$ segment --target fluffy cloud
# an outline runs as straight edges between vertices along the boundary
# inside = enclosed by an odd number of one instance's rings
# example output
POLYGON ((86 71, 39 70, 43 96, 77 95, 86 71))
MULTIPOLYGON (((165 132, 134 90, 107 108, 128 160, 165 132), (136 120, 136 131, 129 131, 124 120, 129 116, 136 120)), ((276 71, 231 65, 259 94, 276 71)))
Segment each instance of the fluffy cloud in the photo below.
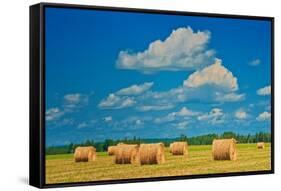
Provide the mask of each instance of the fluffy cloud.
POLYGON ((187 80, 184 81, 183 86, 189 88, 196 88, 201 87, 207 85, 216 86, 226 91, 234 91, 238 90, 238 87, 237 78, 233 76, 232 72, 230 71, 222 65, 222 61, 220 59, 216 59, 215 63, 209 66, 195 72, 189 76, 187 80))
POLYGON ((224 121, 225 115, 222 110, 223 109, 217 108, 213 108, 209 113, 198 116, 197 120, 198 119, 200 121, 206 121, 212 124, 216 124, 223 123, 224 121))
MULTIPOLYGON (((136 105, 136 96, 140 96, 146 92, 153 86, 153 82, 146 82, 144 83, 139 85, 135 84, 125 88, 123 88, 119 90, 114 93, 109 94, 107 98, 103 99, 99 104, 99 107, 105 109, 118 109, 127 108, 136 105)), ((146 110, 152 109, 154 108, 150 108, 146 107, 148 108, 140 108, 146 110)))
POLYGON ((65 114, 64 113, 63 111, 62 111, 58 108, 52 108, 48 109, 45 113, 45 118, 47 122, 50 122, 58 119, 65 114))
POLYGON ((171 122, 176 120, 176 117, 174 113, 171 113, 163 117, 159 117, 155 118, 154 122, 158 124, 160 123, 164 123, 171 122))
POLYGON ((175 106, 171 104, 167 104, 169 105, 145 105, 139 106, 138 105, 137 110, 145 112, 148 111, 155 111, 166 110, 171 109, 175 106))
POLYGON ((180 108, 182 109, 180 110, 179 111, 175 113, 175 115, 180 116, 195 116, 199 115, 199 112, 193 111, 189 109, 185 108, 187 107, 182 107, 184 108, 180 108))
POLYGON ((190 123, 186 121, 182 121, 182 122, 172 124, 172 126, 176 128, 177 129, 182 130, 186 129, 188 124, 190 123))
POLYGON ((104 121, 107 122, 111 122, 112 120, 112 116, 108 116, 104 118, 104 121))
POLYGON ((77 128, 80 129, 94 126, 97 122, 97 120, 93 119, 94 120, 86 121, 82 122, 77 125, 77 128))
POLYGON ((215 101, 222 102, 234 102, 241 101, 245 99, 245 94, 240 94, 232 92, 230 93, 224 93, 216 92, 215 95, 215 101))
POLYGON ((138 111, 153 111, 170 109, 176 106, 177 103, 181 103, 187 101, 194 101, 219 102, 235 102, 245 100, 245 94, 237 93, 238 87, 237 78, 226 68, 222 65, 222 61, 220 59, 216 59, 214 63, 211 65, 192 73, 180 86, 166 91, 159 92, 150 90, 154 83, 152 82, 146 82, 139 85, 135 84, 126 88, 121 89, 114 93, 110 94, 107 98, 102 100, 99 105, 102 108, 113 108, 117 109, 135 106, 138 111))
POLYGON ((243 120, 247 118, 248 116, 247 112, 243 110, 240 109, 235 112, 235 117, 240 120, 243 120))
POLYGON ((248 64, 252 66, 256 66, 260 65, 261 62, 260 59, 254 59, 256 60, 253 60, 248 64))
POLYGON ((151 117, 132 116, 130 116, 122 120, 118 121, 117 121, 113 124, 115 128, 115 130, 122 131, 128 131, 128 129, 133 130, 137 129, 142 128, 145 123, 149 121, 151 121, 151 117))
POLYGON ((146 93, 146 94, 140 97, 140 100, 149 100, 151 103, 159 105, 169 105, 173 103, 176 103, 186 101, 187 97, 186 90, 181 87, 176 87, 178 88, 173 88, 169 90, 160 92, 156 91, 150 91, 146 93))
POLYGON ((79 102, 81 98, 81 94, 77 93, 73 94, 68 94, 64 96, 64 99, 68 102, 74 103, 78 103, 79 102))
POLYGON ((144 123, 139 119, 135 121, 135 124, 138 125, 143 125, 144 123))
POLYGON ((145 72, 165 71, 191 70, 195 70, 203 67, 213 62, 215 50, 207 50, 206 47, 210 38, 210 32, 206 31, 199 31, 195 32, 189 27, 186 28, 180 28, 173 30, 169 37, 167 37, 164 41, 160 40, 155 41, 150 43, 146 51, 134 53, 127 50, 119 52, 117 63, 117 68, 121 69, 138 70, 145 72))
MULTIPOLYGON (((71 113, 77 112, 79 109, 80 108, 88 104, 88 100, 89 98, 93 93, 86 95, 78 93, 74 93, 72 94, 67 94, 63 96, 62 102, 60 107, 54 107, 47 110, 46 111, 45 115, 46 119, 47 122, 52 123, 50 122, 54 122, 55 126, 69 125, 73 125, 73 119, 64 119, 66 118, 60 119, 63 115, 65 115, 71 113)), ((80 125, 83 126, 83 124, 80 125)))
POLYGON ((81 122, 83 123, 78 124, 77 128, 80 129, 84 128, 89 126, 90 125, 85 122, 81 122))
POLYGON ((129 87, 125 88, 122 89, 116 92, 117 95, 139 95, 150 89, 153 85, 153 82, 146 82, 146 83, 139 85, 133 85, 129 87))
POLYGON ((259 121, 267 121, 271 119, 271 113, 266 111, 264 112, 259 114, 259 115, 256 119, 259 121))
POLYGON ((85 105, 87 105, 88 101, 88 97, 89 96, 78 93, 74 93, 72 94, 68 94, 64 96, 64 107, 67 111, 69 109, 73 109, 81 107, 85 105))
POLYGON ((167 115, 163 117, 159 117, 154 120, 155 123, 162 123, 174 121, 181 118, 187 117, 191 117, 196 116, 200 114, 200 112, 198 112, 185 108, 187 107, 182 107, 179 111, 175 112, 172 112, 167 115))
POLYGON ((257 89, 257 94, 263 96, 270 95, 271 93, 271 85, 264 87, 258 90, 257 89))
POLYGON ((135 105, 136 101, 132 98, 125 96, 126 97, 118 96, 112 93, 108 97, 104 99, 99 103, 99 107, 105 109, 116 109, 127 108, 132 106, 135 105))

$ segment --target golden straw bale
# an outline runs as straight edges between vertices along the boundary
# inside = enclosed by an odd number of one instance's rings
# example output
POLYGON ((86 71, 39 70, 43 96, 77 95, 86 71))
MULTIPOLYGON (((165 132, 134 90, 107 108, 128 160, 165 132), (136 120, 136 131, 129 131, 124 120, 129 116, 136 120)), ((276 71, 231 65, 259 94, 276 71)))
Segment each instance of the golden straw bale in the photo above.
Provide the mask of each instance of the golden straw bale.
POLYGON ((82 147, 77 147, 75 150, 74 154, 74 158, 75 162, 85 162, 94 161, 96 158, 96 149, 92 146, 84 146, 82 147))
POLYGON ((115 158, 114 162, 117 164, 131 164, 138 163, 138 154, 139 146, 137 145, 131 145, 124 144, 117 146, 115 152, 115 158))
POLYGON ((139 160, 141 165, 148 164, 161 164, 165 162, 164 148, 164 144, 162 143, 157 143, 155 144, 141 144, 139 150, 139 160))
POLYGON ((263 142, 258 142, 257 144, 257 148, 260 149, 264 149, 265 147, 265 143, 263 142))
POLYGON ((173 155, 187 155, 188 153, 188 146, 187 142, 175 142, 170 145, 170 150, 173 155))
POLYGON ((212 149, 212 155, 214 160, 236 160, 237 158, 236 142, 237 141, 233 138, 229 139, 215 139, 213 140, 212 149))
POLYGON ((114 155, 116 151, 118 146, 109 146, 107 150, 109 156, 110 155, 114 155))

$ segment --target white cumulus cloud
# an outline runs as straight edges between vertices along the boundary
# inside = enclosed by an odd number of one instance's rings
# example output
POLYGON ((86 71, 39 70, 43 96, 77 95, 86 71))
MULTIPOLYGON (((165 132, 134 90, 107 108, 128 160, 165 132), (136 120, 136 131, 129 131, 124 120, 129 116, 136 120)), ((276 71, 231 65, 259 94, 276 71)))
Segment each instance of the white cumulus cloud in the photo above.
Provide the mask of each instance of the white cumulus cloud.
POLYGON ((200 121, 206 121, 212 124, 216 124, 223 123, 224 121, 225 114, 224 114, 222 109, 218 108, 213 108, 210 112, 199 116, 196 118, 200 121))
POLYGON ((172 31, 172 33, 164 40, 157 40, 150 43, 147 49, 142 52, 133 53, 127 50, 120 51, 117 62, 117 68, 122 69, 137 70, 147 72, 164 71, 193 70, 200 68, 209 64, 213 62, 215 50, 207 50, 206 47, 209 41, 210 37, 210 31, 199 31, 195 32, 192 28, 188 27, 183 27, 172 31))
POLYGON ((138 118, 135 122, 136 125, 143 125, 144 123, 139 119, 138 118))
POLYGON ((106 116, 104 119, 105 122, 109 122, 112 121, 112 116, 106 116))
POLYGON ((106 98, 99 103, 100 108, 114 108, 116 109, 134 106, 138 111, 157 111, 171 109, 179 103, 190 101, 222 102, 235 102, 244 100, 247 95, 238 92, 238 85, 237 78, 227 68, 222 65, 222 61, 220 59, 216 59, 214 63, 204 68, 192 73, 182 84, 177 87, 169 89, 165 91, 154 91, 150 88, 155 84, 152 82, 146 82, 142 84, 135 84, 112 93, 106 98))
POLYGON ((257 90, 257 94, 263 96, 270 95, 271 93, 271 85, 264 87, 257 90))
POLYGON ((261 113, 260 113, 256 119, 259 121, 267 121, 271 119, 271 113, 266 111, 265 111, 261 113))
POLYGON ((201 114, 199 112, 190 110, 190 109, 185 108, 187 107, 182 107, 179 111, 175 113, 175 115, 182 116, 195 116, 201 114))
POLYGON ((235 117, 240 120, 243 120, 247 118, 248 116, 247 112, 243 110, 240 109, 235 112, 235 117))
POLYGON ((101 101, 99 104, 99 107, 105 109, 118 109, 125 108, 133 106, 136 102, 134 99, 126 96, 124 97, 118 96, 112 93, 113 94, 109 94, 109 96, 101 101))
POLYGON ((69 102, 74 103, 75 103, 79 102, 81 98, 81 94, 77 93, 73 94, 68 94, 64 96, 64 99, 69 102))
POLYGON ((245 94, 240 94, 232 92, 230 93, 224 93, 216 92, 215 95, 215 101, 222 102, 234 102, 241 101, 245 99, 245 94))
POLYGON ((81 122, 83 123, 78 124, 77 128, 80 129, 84 128, 89 126, 89 124, 85 122, 81 122))
POLYGON ((158 124, 161 123, 165 123, 169 122, 174 121, 176 120, 176 116, 175 113, 169 113, 168 115, 160 117, 155 118, 154 122, 158 124))
POLYGON ((192 117, 197 116, 201 113, 196 111, 195 111, 185 108, 187 107, 182 107, 179 111, 173 112, 170 113, 163 117, 158 117, 153 121, 156 123, 162 123, 174 121, 180 119, 182 119, 186 117, 192 117))
POLYGON ((60 109, 56 107, 57 108, 52 108, 48 109, 45 113, 45 118, 47 122, 53 121, 58 119, 65 114, 64 113, 64 112, 60 110, 60 109))
POLYGON ((187 128, 189 123, 190 122, 184 121, 181 122, 172 124, 176 129, 183 130, 187 128))
POLYGON ((248 64, 252 66, 256 66, 260 65, 261 61, 260 59, 255 59, 253 60, 248 64))
POLYGON ((186 87, 191 88, 195 88, 200 87, 206 85, 213 85, 222 88, 227 91, 234 91, 238 90, 238 87, 237 78, 233 76, 232 72, 230 71, 222 65, 222 61, 220 59, 216 59, 215 63, 202 69, 195 72, 189 76, 187 80, 184 81, 183 85, 186 87))
POLYGON ((139 95, 150 89, 153 85, 153 82, 145 82, 145 83, 138 85, 136 85, 136 84, 126 88, 121 89, 115 93, 118 95, 139 95))
POLYGON ((66 110, 73 109, 81 107, 85 105, 87 105, 89 96, 88 95, 84 95, 79 93, 74 93, 72 94, 66 94, 64 97, 64 107, 66 110))
POLYGON ((166 104, 168 105, 145 105, 139 106, 138 105, 137 110, 145 112, 146 111, 155 111, 166 110, 171 109, 175 106, 171 104, 166 104))

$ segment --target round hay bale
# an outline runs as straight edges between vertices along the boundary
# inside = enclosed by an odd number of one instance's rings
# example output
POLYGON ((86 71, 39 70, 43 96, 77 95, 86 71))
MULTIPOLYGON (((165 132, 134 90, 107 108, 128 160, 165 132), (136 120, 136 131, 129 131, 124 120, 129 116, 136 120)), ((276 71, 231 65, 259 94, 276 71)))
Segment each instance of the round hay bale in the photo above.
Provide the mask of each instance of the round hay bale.
POLYGON ((170 145, 170 150, 173 155, 187 155, 188 153, 188 146, 187 142, 175 142, 170 145))
POLYGON ((115 153, 117 149, 118 146, 109 146, 107 150, 109 156, 110 155, 115 155, 115 153))
POLYGON ((129 145, 124 144, 117 146, 115 150, 115 158, 114 160, 115 164, 131 164, 138 163, 138 154, 139 146, 137 145, 129 145))
POLYGON ((84 147, 77 147, 75 150, 74 154, 74 158, 75 162, 85 162, 94 161, 96 158, 96 149, 92 146, 86 146, 84 147))
POLYGON ((237 158, 236 142, 237 141, 233 138, 229 139, 214 139, 212 145, 212 155, 214 160, 236 160, 237 158))
POLYGON ((265 147, 265 143, 263 142, 258 142, 257 144, 257 148, 260 149, 264 149, 265 147))
POLYGON ((162 143, 158 143, 156 144, 141 144, 139 150, 139 160, 141 165, 148 164, 161 164, 165 162, 164 148, 164 144, 162 143))

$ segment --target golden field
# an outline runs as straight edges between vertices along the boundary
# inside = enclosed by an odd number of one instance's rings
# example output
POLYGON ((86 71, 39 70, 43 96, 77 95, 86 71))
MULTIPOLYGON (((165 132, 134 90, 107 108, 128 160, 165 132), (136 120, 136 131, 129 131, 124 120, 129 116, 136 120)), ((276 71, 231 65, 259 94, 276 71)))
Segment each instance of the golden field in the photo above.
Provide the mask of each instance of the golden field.
POLYGON ((121 179, 140 178, 184 175, 207 174, 237 172, 254 171, 271 170, 271 148, 269 143, 267 143, 265 149, 257 149, 256 144, 237 144, 237 149, 238 155, 236 161, 216 161, 212 160, 212 145, 188 146, 188 156, 174 156, 170 153, 168 148, 165 148, 165 155, 166 161, 164 164, 146 165, 141 166, 134 164, 114 164, 114 156, 110 156, 105 152, 97 152, 97 159, 93 162, 87 162, 75 163, 74 161, 73 154, 57 155, 46 155, 46 184, 78 182, 83 182, 103 180, 121 179))

